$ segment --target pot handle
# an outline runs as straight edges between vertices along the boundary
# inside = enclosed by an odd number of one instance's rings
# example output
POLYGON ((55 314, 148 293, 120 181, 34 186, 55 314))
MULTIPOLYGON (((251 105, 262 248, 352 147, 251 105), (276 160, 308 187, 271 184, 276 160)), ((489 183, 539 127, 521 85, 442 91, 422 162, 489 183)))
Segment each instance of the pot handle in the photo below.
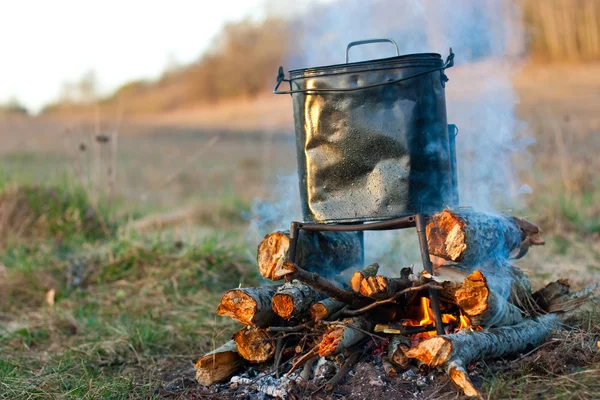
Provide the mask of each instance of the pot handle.
POLYGON ((379 39, 370 39, 350 42, 347 46, 345 54, 345 63, 348 63, 349 59, 349 52, 350 48, 355 46, 374 43, 390 43, 394 45, 396 53, 396 56, 399 56, 399 50, 397 45, 395 41, 391 39, 388 39, 383 38, 379 39))
MULTIPOLYGON (((279 67, 278 74, 276 79, 277 83, 273 91, 274 94, 283 94, 306 93, 313 94, 326 93, 349 92, 366 89, 377 87, 385 85, 395 84, 437 71, 441 71, 441 77, 443 87, 448 79, 444 73, 444 70, 450 68, 454 65, 454 59, 455 55, 450 47, 448 57, 442 66, 414 74, 410 76, 393 80, 373 84, 360 87, 342 88, 309 89, 292 89, 292 79, 286 79, 284 71, 282 66, 279 67), (284 82, 288 82, 290 90, 279 90, 280 85, 284 82)), ((354 42, 349 44, 348 50, 352 44, 358 42, 354 42)), ((386 39, 377 39, 381 41, 386 39)))

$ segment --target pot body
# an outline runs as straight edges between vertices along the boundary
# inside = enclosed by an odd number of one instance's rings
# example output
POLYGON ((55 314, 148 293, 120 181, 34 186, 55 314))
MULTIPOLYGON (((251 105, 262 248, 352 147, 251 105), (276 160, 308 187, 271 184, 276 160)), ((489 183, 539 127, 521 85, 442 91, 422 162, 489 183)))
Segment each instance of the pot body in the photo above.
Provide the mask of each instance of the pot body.
POLYGON ((454 156, 448 132, 445 99, 443 63, 440 54, 415 54, 377 60, 290 71, 290 86, 292 94, 302 209, 305 221, 324 223, 353 223, 388 219, 421 212, 430 213, 455 204, 456 182, 452 162, 454 156))

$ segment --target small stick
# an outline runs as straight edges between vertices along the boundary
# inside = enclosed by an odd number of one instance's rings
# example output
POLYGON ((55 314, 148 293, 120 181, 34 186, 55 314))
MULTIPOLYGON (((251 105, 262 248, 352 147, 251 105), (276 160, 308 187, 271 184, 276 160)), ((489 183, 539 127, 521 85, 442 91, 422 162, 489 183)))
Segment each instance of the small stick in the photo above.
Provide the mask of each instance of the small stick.
POLYGON ((284 348, 284 339, 285 338, 281 337, 277 339, 275 353, 274 368, 277 379, 278 378, 280 377, 279 372, 280 363, 284 348))
POLYGON ((319 346, 317 343, 310 351, 306 353, 302 356, 294 363, 293 362, 292 367, 285 375, 287 377, 300 366, 313 357, 318 354, 319 346))
POLYGON ((312 371, 315 364, 319 358, 316 354, 313 357, 306 361, 306 362, 302 371, 300 375, 303 380, 307 381, 311 378, 312 374, 312 371))
POLYGON ((329 380, 325 386, 325 390, 329 391, 333 390, 334 386, 341 382, 349 372, 353 366, 357 363, 362 353, 362 348, 361 350, 356 351, 349 356, 335 376, 329 380))

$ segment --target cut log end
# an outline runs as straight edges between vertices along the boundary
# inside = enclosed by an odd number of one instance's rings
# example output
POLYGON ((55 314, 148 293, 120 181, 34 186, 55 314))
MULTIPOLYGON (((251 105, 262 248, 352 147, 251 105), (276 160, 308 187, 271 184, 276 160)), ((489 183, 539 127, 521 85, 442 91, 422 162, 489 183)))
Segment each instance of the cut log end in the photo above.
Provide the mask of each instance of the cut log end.
POLYGON ((278 315, 286 319, 290 319, 294 313, 295 308, 294 299, 292 295, 282 293, 278 293, 273 296, 272 305, 273 311, 278 315))
POLYGON ((463 253, 467 248, 466 237, 464 229, 465 225, 464 221, 455 214, 449 210, 445 210, 433 216, 427 225, 426 230, 428 241, 429 252, 434 255, 455 261, 459 261, 463 258, 463 253))
POLYGON ((325 334, 319 346, 318 354, 322 357, 330 356, 337 353, 339 347, 344 335, 344 328, 340 327, 329 331, 325 334))
POLYGON ((250 296, 242 291, 234 289, 227 292, 225 294, 222 298, 217 310, 217 315, 221 316, 225 316, 237 321, 245 325, 254 325, 253 320, 257 307, 256 301, 250 296))
POLYGON ((265 238, 260 244, 258 248, 258 268, 261 275, 266 278, 272 280, 280 280, 282 276, 278 276, 278 272, 287 258, 288 251, 290 243, 290 239, 282 232, 277 232, 267 235, 265 238))
POLYGON ((245 359, 251 362, 259 363, 267 361, 272 358, 275 352, 275 343, 266 330, 259 328, 245 328, 233 335, 233 339, 236 343, 239 354, 245 359))
POLYGON ((476 270, 466 278, 464 282, 458 288, 455 293, 455 296, 458 306, 470 317, 482 315, 488 308, 488 300, 490 291, 485 278, 479 270, 476 270))
POLYGON ((436 337, 420 342, 419 345, 409 350, 406 354, 409 358, 415 358, 431 367, 437 367, 443 364, 450 356, 453 346, 452 341, 440 336, 441 337, 436 337))
POLYGON ((194 366, 196 370, 196 379, 202 386, 209 386, 216 383, 222 382, 226 380, 235 373, 245 364, 245 361, 238 353, 233 339, 214 351, 198 359, 194 366))

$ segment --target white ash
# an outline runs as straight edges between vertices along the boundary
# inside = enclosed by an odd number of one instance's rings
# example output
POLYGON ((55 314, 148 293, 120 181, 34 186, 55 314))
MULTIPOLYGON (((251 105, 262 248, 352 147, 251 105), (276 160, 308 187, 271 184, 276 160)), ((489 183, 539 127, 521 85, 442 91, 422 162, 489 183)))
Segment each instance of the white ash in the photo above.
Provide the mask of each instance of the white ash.
POLYGON ((330 359, 325 357, 321 357, 317 362, 314 371, 314 380, 315 384, 319 385, 327 381, 333 377, 338 371, 338 367, 336 363, 330 359))
POLYGON ((267 374, 263 373, 258 375, 250 373, 250 374, 255 376, 251 378, 247 376, 247 373, 237 376, 233 376, 230 380, 230 388, 237 388, 242 387, 246 393, 246 394, 251 395, 253 391, 256 391, 272 397, 284 400, 293 399, 290 393, 292 387, 296 381, 300 379, 298 374, 294 373, 289 376, 281 376, 280 378, 276 378, 272 373, 267 374))

